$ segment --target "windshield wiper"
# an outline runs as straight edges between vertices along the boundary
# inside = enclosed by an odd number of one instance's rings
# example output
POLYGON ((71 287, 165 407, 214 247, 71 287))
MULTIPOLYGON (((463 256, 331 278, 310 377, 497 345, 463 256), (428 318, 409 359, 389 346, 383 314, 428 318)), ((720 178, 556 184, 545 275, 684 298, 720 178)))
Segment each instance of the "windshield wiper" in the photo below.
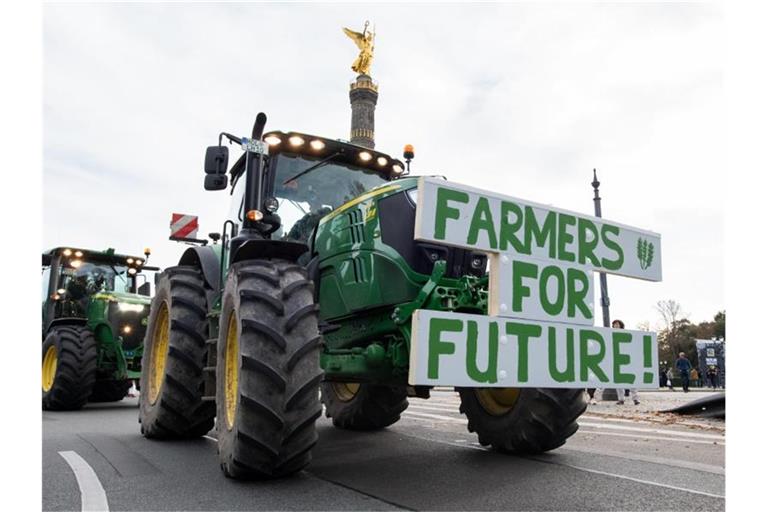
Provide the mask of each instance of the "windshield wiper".
POLYGON ((283 185, 295 180, 304 175, 328 163, 333 159, 342 154, 340 152, 336 152, 328 157, 313 165, 304 170, 283 182, 283 185))

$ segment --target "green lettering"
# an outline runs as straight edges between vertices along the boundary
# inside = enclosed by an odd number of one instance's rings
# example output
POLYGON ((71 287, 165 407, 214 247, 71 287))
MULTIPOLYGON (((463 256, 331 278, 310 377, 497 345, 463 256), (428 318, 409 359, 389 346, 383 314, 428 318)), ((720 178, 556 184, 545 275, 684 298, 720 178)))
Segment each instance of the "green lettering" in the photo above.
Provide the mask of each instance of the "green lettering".
POLYGON ((608 238, 609 233, 614 234, 618 236, 621 230, 616 226, 605 224, 603 224, 601 231, 604 245, 609 249, 614 251, 616 255, 615 259, 611 260, 602 257, 602 266, 608 270, 618 270, 622 267, 624 260, 623 250, 617 241, 608 238))
POLYGON ((588 381, 589 373, 589 369, 593 372, 600 382, 608 382, 608 378, 601 368, 599 367, 599 363, 603 360, 605 353, 605 343, 599 332, 588 329, 582 329, 579 334, 580 340, 580 377, 581 381, 588 381), (588 354, 589 341, 595 341, 599 346, 599 352, 596 354, 588 354))
POLYGON ((455 353, 455 345, 450 342, 441 341, 441 334, 444 332, 461 332, 463 329, 463 323, 460 319, 437 318, 430 319, 429 332, 428 372, 428 379, 439 379, 439 359, 440 355, 449 355, 455 353))
POLYGON ((542 332, 542 327, 537 325, 523 324, 512 322, 506 323, 506 334, 517 336, 518 342, 518 381, 523 383, 528 381, 528 349, 529 339, 539 337, 542 332))
POLYGON ((591 291, 589 285, 589 277, 586 273, 579 269, 571 268, 567 268, 568 292, 568 302, 567 314, 569 318, 575 317, 577 307, 585 319, 592 319, 593 315, 585 300, 587 296, 591 291), (577 287, 580 283, 581 287, 577 287))
POLYGON ((513 250, 520 254, 530 254, 530 246, 526 248, 517 236, 516 233, 523 224, 523 214, 519 205, 505 201, 501 201, 501 213, 499 239, 499 251, 507 251, 508 246, 511 245, 513 250), (515 221, 510 224, 509 219, 510 212, 515 215, 515 221))
POLYGON ((559 216, 558 231, 558 259, 562 261, 574 262, 576 259, 575 253, 567 251, 567 245, 574 241, 574 236, 567 231, 567 226, 576 226, 576 217, 571 215, 561 213, 559 216))
POLYGON ((465 204, 469 202, 469 194, 461 191, 446 188, 438 187, 437 192, 436 201, 435 224, 434 235, 436 239, 443 240, 446 238, 446 224, 448 219, 459 219, 461 213, 459 209, 448 206, 448 201, 453 201, 465 204))
POLYGON ((556 328, 551 325, 548 329, 548 340, 549 372, 553 379, 558 382, 572 382, 575 380, 574 347, 574 334, 572 329, 566 328, 566 366, 565 370, 561 372, 557 366, 557 343, 556 328))
POLYGON ((538 274, 538 267, 536 264, 515 260, 512 263, 513 284, 512 295, 512 311, 517 312, 521 312, 523 299, 530 296, 530 288, 522 282, 523 278, 536 278, 538 274))
POLYGON ((541 306, 547 314, 554 316, 559 314, 563 308, 565 300, 565 277, 561 269, 556 266, 547 266, 542 270, 539 282, 539 293, 541 306), (556 290, 556 296, 554 301, 550 301, 547 289, 547 283, 552 276, 557 280, 556 290))
POLYGON ((468 320, 467 325, 468 329, 467 342, 466 365, 467 373, 474 381, 482 383, 486 382, 494 384, 497 380, 498 337, 498 324, 494 322, 489 323, 488 365, 485 372, 480 371, 477 364, 478 339, 478 333, 477 322, 468 320))
POLYGON ((469 230, 467 241, 467 245, 476 245, 480 230, 484 230, 487 234, 490 248, 495 249, 498 247, 494 223, 487 198, 481 196, 476 204, 469 230))
POLYGON ((630 363, 630 358, 628 354, 624 354, 620 352, 621 347, 619 346, 623 343, 628 343, 632 341, 632 334, 628 332, 614 331, 612 334, 613 358, 613 367, 614 381, 618 384, 633 384, 635 381, 635 376, 632 374, 621 373, 621 366, 626 365, 630 363))
POLYGON ((578 262, 583 265, 589 260, 590 264, 596 267, 600 267, 600 263, 593 250, 597 247, 599 241, 599 234, 596 225, 590 220, 583 218, 578 218, 578 262), (592 235, 588 240, 587 232, 592 235))
POLYGON ((533 208, 526 205, 524 222, 525 224, 524 245, 527 250, 524 254, 532 254, 532 249, 531 242, 534 238, 538 247, 545 248, 548 240, 550 240, 548 252, 550 258, 555 258, 556 254, 556 212, 548 211, 545 218, 543 226, 540 228, 537 222, 533 208))

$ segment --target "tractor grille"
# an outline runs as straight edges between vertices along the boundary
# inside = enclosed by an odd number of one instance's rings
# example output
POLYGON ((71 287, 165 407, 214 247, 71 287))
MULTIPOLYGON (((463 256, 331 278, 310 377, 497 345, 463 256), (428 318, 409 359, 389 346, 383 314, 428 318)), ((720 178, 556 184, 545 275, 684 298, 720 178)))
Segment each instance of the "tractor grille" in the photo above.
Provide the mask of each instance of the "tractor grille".
POLYGON ((445 260, 447 264, 446 277, 457 278, 466 275, 482 276, 486 273, 487 259, 485 254, 457 248, 426 242, 418 242, 414 240, 415 214, 415 207, 404 191, 382 199, 378 202, 382 241, 397 251, 415 272, 430 275, 437 260, 445 260))
POLYGON ((126 311, 121 311, 117 302, 110 302, 108 312, 108 318, 114 332, 115 336, 122 338, 122 346, 124 350, 132 350, 140 346, 143 342, 146 330, 146 323, 148 316, 148 306, 145 306, 144 310, 140 312, 126 311))

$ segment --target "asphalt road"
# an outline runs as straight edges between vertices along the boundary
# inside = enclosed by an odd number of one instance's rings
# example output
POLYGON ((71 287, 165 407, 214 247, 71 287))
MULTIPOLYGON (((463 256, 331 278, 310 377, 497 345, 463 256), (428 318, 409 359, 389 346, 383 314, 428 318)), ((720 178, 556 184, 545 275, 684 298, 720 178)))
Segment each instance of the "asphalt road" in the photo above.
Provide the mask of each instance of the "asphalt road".
POLYGON ((534 510, 725 510, 725 440, 722 427, 679 426, 631 418, 611 418, 589 411, 580 419, 581 429, 563 448, 536 457, 516 457, 490 452, 477 444, 475 435, 467 432, 464 417, 458 413, 458 399, 453 392, 435 392, 430 400, 414 399, 398 424, 374 434, 336 430, 327 419, 318 420, 320 439, 308 469, 293 477, 269 482, 240 482, 225 478, 217 465, 215 431, 199 440, 164 442, 146 440, 139 434, 137 399, 128 398, 118 403, 89 405, 79 412, 43 412, 43 510, 80 510, 85 506, 118 510, 534 510))

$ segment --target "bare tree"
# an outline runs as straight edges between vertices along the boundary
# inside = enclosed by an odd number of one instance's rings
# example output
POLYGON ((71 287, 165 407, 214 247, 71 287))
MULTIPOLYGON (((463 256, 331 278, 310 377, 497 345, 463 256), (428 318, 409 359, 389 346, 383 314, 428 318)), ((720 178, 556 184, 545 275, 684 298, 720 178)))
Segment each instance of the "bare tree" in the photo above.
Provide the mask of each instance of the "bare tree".
POLYGON ((664 325, 659 337, 660 347, 661 351, 666 353, 673 358, 682 350, 681 330, 689 321, 686 319, 687 313, 683 313, 681 304, 671 298, 666 300, 658 301, 655 306, 662 318, 664 325))
POLYGON ((676 301, 672 299, 660 301, 656 302, 656 309, 661 315, 664 322, 664 327, 667 331, 674 327, 681 317, 684 316, 681 312, 682 309, 680 304, 676 301))

